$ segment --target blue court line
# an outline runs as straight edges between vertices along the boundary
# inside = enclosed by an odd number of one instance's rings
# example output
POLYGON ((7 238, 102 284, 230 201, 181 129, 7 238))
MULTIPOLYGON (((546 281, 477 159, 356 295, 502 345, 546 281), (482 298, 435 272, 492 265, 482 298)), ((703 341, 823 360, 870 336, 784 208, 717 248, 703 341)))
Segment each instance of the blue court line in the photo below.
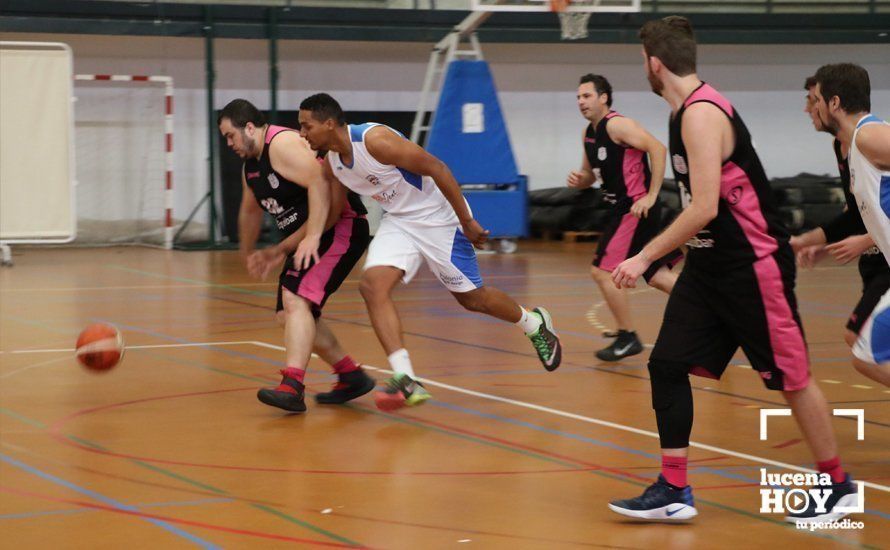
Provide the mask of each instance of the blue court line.
MULTIPOLYGON (((132 505, 137 509, 173 507, 182 506, 201 506, 206 504, 223 503, 233 502, 233 499, 223 498, 209 498, 200 500, 186 501, 177 501, 156 503, 136 504, 132 505)), ((84 508, 78 509, 54 510, 0 515, 0 520, 13 519, 26 519, 36 517, 55 515, 68 515, 95 512, 99 512, 102 510, 84 508)))
MULTIPOLYGON (((121 510, 139 512, 136 508, 127 505, 108 497, 37 469, 4 454, 0 453, 0 460, 12 465, 31 474, 67 488, 121 510)), ((135 516, 140 519, 154 524, 203 548, 221 550, 221 547, 200 538, 162 520, 135 516)))
MULTIPOLYGON (((609 442, 555 429, 542 426, 525 421, 506 417, 440 401, 434 400, 428 402, 435 406, 487 419, 519 426, 541 432, 623 452, 651 459, 660 462, 661 456, 638 449, 626 447, 609 442)), ((759 485, 759 479, 716 468, 703 466, 690 467, 690 471, 711 474, 747 483, 754 483, 759 485)), ((875 514, 885 519, 890 519, 890 515, 881 513, 875 514)), ((867 508, 865 513, 871 513, 867 508)))

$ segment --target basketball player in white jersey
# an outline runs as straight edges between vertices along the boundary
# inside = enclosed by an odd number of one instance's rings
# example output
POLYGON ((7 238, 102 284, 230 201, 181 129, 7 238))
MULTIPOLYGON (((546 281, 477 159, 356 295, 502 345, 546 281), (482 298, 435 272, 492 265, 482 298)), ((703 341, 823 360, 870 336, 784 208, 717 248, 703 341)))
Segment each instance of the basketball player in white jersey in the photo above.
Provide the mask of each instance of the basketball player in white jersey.
MULTIPOLYGON (((851 177, 851 188, 864 223, 870 235, 885 256, 890 253, 890 124, 870 113, 870 83, 867 71, 858 65, 847 63, 824 65, 816 72, 815 109, 823 125, 835 131, 837 138, 849 152, 848 159, 851 177)), ((890 290, 882 298, 863 326, 853 347, 853 363, 857 370, 868 377, 890 387, 890 290)))
POLYGON ((308 97, 301 103, 299 115, 301 134, 314 150, 328 150, 324 167, 327 175, 358 194, 374 198, 385 212, 368 252, 360 287, 375 331, 385 351, 394 374, 383 391, 374 395, 378 407, 387 410, 422 404, 431 396, 416 379, 408 353, 404 347, 401 323, 390 294, 398 282, 409 282, 424 262, 464 308, 517 324, 530 339, 544 367, 550 372, 560 365, 561 347, 548 312, 543 307, 528 311, 503 292, 491 286, 483 286, 473 246, 486 242, 488 233, 473 217, 457 182, 445 164, 391 128, 378 124, 347 125, 340 104, 329 95, 321 93, 308 97))

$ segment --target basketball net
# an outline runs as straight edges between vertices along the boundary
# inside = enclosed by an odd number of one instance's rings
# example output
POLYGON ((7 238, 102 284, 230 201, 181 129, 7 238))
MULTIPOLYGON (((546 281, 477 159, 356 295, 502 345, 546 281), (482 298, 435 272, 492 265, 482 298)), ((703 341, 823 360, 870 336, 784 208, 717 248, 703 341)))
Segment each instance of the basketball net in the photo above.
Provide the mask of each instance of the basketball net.
MULTIPOLYGON (((588 35, 588 22, 593 12, 588 11, 580 12, 571 12, 566 10, 573 0, 550 0, 550 8, 552 12, 556 12, 559 16, 561 28, 561 36, 563 40, 577 40, 586 38, 588 35)), ((589 0, 574 0, 576 4, 589 3, 589 0)))

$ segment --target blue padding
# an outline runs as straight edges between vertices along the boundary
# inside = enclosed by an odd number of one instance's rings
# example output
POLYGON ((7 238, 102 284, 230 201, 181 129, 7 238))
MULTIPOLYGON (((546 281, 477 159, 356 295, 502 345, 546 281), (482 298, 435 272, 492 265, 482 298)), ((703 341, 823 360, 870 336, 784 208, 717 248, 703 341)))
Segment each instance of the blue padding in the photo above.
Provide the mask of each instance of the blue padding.
POLYGON ((427 146, 428 151, 446 163, 460 184, 511 184, 518 181, 518 173, 507 131, 488 64, 484 61, 473 61, 460 60, 449 63, 427 146), (463 123, 464 104, 482 104, 484 125, 484 130, 477 133, 465 133, 463 123))
POLYGON ((349 125, 350 134, 350 138, 352 142, 362 142, 364 133, 370 128, 375 125, 372 123, 366 123, 358 125, 349 125))
POLYGON ((864 118, 857 124, 856 128, 859 128, 864 125, 875 122, 880 123, 884 121, 875 115, 870 114, 864 118))
POLYGON ((871 335, 870 342, 871 340, 872 354, 877 364, 884 363, 890 361, 890 307, 878 313, 873 320, 871 335))
POLYGON ((880 195, 879 196, 880 204, 883 211, 890 218, 890 176, 882 176, 880 181, 879 188, 880 195))
POLYGON ((477 288, 483 286, 483 282, 480 273, 475 252, 471 243, 459 229, 455 229, 455 234, 453 242, 451 258, 452 264, 460 270, 462 274, 468 278, 477 288))
POLYGON ((420 175, 399 167, 397 168, 407 182, 418 189, 422 191, 422 178, 420 175))

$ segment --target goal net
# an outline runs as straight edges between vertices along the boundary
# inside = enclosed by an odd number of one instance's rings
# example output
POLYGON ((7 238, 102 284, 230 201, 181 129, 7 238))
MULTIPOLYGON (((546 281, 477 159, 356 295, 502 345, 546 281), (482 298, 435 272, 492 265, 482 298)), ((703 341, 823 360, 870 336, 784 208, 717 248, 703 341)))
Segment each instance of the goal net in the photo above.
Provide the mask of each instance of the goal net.
POLYGON ((74 92, 76 99, 74 108, 75 118, 77 244, 123 244, 128 243, 154 245, 170 248, 172 243, 172 81, 169 77, 120 75, 76 75, 74 92))

